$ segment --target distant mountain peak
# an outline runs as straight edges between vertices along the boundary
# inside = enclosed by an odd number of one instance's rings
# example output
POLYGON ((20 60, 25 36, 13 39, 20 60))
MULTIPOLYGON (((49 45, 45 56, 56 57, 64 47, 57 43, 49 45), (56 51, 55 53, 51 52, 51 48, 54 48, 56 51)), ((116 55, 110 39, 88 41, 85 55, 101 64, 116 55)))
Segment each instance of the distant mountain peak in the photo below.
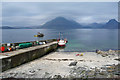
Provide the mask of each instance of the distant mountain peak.
POLYGON ((119 23, 114 19, 112 19, 107 22, 109 23, 119 23))
POLYGON ((118 29, 119 27, 118 26, 119 22, 118 22, 114 19, 112 19, 108 21, 103 27, 103 28, 110 29, 118 29))
POLYGON ((57 17, 54 19, 53 20, 63 21, 68 19, 65 18, 60 16, 58 17, 57 17))
POLYGON ((110 19, 110 21, 116 21, 116 19, 110 19))
POLYGON ((64 17, 60 16, 58 17, 54 18, 56 19, 66 19, 64 17))
POLYGON ((63 17, 59 16, 60 17, 55 17, 57 18, 50 20, 52 21, 46 22, 43 26, 42 24, 41 28, 52 29, 72 29, 81 28, 81 25, 78 23, 74 21, 69 20, 63 17))

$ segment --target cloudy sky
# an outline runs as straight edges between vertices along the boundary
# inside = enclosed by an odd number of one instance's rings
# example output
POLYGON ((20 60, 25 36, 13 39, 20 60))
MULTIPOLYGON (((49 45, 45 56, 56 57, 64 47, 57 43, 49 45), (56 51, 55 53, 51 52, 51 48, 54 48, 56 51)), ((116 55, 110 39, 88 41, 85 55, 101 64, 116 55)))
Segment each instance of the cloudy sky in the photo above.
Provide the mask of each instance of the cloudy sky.
POLYGON ((97 23, 101 23, 106 22, 111 19, 116 19, 117 21, 118 15, 118 3, 116 2, 3 2, 2 5, 2 21, 3 25, 14 26, 36 26, 41 25, 52 19, 59 16, 65 17, 65 18, 77 21, 77 22, 82 24, 85 23, 85 24, 97 22, 97 23))

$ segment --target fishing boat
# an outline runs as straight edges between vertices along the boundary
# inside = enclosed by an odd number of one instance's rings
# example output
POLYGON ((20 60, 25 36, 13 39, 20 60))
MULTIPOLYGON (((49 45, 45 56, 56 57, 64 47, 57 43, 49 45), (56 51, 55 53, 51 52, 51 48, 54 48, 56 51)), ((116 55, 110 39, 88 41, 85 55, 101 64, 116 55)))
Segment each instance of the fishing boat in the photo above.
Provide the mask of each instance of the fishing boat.
POLYGON ((43 37, 45 35, 39 32, 38 33, 37 35, 34 35, 34 37, 43 37))
POLYGON ((65 44, 66 44, 64 40, 59 40, 58 43, 59 46, 65 46, 65 44))
MULTIPOLYGON (((62 36, 62 39, 60 39, 60 35, 59 33, 58 45, 59 46, 65 46, 67 42, 68 42, 66 38, 64 40, 62 36)), ((61 35, 62 35, 62 34, 61 33, 61 35)))

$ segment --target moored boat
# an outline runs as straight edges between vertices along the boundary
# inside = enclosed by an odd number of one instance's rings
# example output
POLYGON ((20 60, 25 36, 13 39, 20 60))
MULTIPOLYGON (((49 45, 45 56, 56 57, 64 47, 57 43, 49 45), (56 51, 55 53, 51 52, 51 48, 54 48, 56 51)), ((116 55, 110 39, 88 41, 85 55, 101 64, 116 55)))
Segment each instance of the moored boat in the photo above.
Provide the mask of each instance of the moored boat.
POLYGON ((37 35, 34 35, 34 37, 43 37, 45 35, 39 32, 38 33, 37 35))
POLYGON ((66 38, 64 39, 60 39, 60 35, 59 33, 58 45, 59 46, 65 46, 67 42, 68 42, 66 38))
POLYGON ((65 46, 66 42, 63 40, 59 40, 58 43, 59 46, 65 46))

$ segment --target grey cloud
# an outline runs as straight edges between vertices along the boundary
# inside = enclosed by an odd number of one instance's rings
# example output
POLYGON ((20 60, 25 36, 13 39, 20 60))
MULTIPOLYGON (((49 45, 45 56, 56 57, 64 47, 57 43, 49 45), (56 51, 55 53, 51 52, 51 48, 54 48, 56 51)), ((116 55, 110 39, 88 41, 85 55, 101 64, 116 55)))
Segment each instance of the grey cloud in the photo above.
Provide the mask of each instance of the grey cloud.
POLYGON ((3 20, 3 25, 8 25, 15 26, 19 25, 20 26, 28 26, 39 25, 43 24, 48 21, 58 16, 62 16, 69 19, 72 19, 80 23, 88 23, 99 22, 103 22, 108 21, 108 20, 113 18, 117 19, 118 11, 117 12, 118 7, 118 3, 116 2, 45 2, 47 3, 41 2, 8 2, 4 2, 2 6, 3 20))

